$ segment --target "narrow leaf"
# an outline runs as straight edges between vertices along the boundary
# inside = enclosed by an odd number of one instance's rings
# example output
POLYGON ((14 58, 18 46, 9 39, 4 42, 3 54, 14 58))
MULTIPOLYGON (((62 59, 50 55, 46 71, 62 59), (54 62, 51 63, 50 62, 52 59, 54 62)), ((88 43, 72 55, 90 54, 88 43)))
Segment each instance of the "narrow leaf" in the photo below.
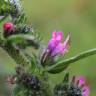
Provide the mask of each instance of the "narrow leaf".
POLYGON ((86 58, 92 55, 95 55, 96 53, 96 48, 94 49, 92 49, 81 53, 71 58, 64 60, 62 60, 62 61, 55 64, 45 69, 50 73, 54 73, 53 74, 59 73, 65 70, 70 64, 82 59, 86 58))

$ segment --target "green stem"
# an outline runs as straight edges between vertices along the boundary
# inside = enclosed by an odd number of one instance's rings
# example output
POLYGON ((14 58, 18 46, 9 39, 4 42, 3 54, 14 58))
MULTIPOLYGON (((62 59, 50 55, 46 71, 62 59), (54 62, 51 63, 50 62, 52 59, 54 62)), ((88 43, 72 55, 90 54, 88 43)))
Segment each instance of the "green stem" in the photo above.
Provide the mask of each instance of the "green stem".
POLYGON ((2 47, 8 54, 10 56, 14 59, 17 64, 24 65, 26 66, 27 65, 31 62, 28 60, 27 59, 22 52, 18 49, 17 49, 9 43, 6 43, 4 47, 3 45, 2 47))
MULTIPOLYGON (((61 71, 65 69, 63 68, 67 68, 69 64, 73 63, 77 61, 88 57, 92 55, 95 55, 96 53, 96 48, 89 50, 81 53, 75 56, 65 60, 63 60, 55 64, 50 67, 49 67, 45 69, 50 72, 53 71, 57 71, 55 70, 61 69, 61 71)), ((60 72, 60 71, 59 70, 59 72, 60 72)))
POLYGON ((7 40, 8 41, 12 43, 16 43, 14 44, 18 43, 16 44, 21 43, 21 47, 22 46, 22 42, 26 42, 26 46, 31 46, 35 48, 36 49, 38 49, 40 45, 38 40, 36 39, 38 38, 33 35, 32 35, 28 34, 30 35, 24 34, 15 34, 13 35, 8 37, 7 40))
POLYGON ((18 34, 14 34, 16 35, 13 35, 7 38, 7 41, 11 41, 12 42, 13 41, 14 43, 14 41, 19 39, 26 40, 33 40, 31 41, 35 40, 35 37, 31 35, 18 34))

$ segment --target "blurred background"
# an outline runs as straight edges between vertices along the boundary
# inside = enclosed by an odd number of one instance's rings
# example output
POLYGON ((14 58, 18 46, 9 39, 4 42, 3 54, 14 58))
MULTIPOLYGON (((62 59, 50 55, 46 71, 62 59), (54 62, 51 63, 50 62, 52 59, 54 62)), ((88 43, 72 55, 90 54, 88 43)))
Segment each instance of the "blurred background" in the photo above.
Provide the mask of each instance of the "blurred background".
MULTIPOLYGON (((67 58, 75 55, 79 53, 80 52, 93 48, 96 48, 96 0, 22 0, 25 12, 27 14, 28 18, 28 23, 34 25, 32 26, 36 29, 35 30, 40 32, 44 40, 45 45, 51 37, 51 35, 52 31, 57 30, 57 31, 59 30, 64 32, 64 34, 65 38, 70 31, 71 33, 71 49, 70 49, 68 54, 66 54, 65 58, 67 58)), ((85 59, 84 59, 73 64, 68 68, 68 72, 69 71, 71 76, 76 75, 85 76, 87 80, 89 87, 90 85, 91 92, 90 96, 95 96, 96 92, 96 55, 95 55, 85 59)), ((15 63, 8 55, 8 54, 1 49, 0 50, 0 72, 1 76, 0 77, 1 79, 3 75, 2 74, 8 74, 14 72, 15 63)), ((57 75, 50 75, 50 79, 55 83, 59 83, 63 78, 64 76, 64 72, 61 73, 57 75)), ((1 92, 5 93, 2 91, 4 86, 2 88, 0 87, 1 92)), ((6 96, 4 95, 0 95, 1 96, 6 96)), ((0 85, 1 87, 1 82, 0 85)))

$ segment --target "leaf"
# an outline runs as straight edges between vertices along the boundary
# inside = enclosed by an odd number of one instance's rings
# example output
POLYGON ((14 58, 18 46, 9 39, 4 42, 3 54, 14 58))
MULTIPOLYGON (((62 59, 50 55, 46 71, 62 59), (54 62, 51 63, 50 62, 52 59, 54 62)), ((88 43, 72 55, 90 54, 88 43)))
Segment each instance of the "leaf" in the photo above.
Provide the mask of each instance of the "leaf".
POLYGON ((63 81, 64 83, 68 83, 69 81, 69 73, 66 73, 63 81))
POLYGON ((46 67, 46 71, 50 72, 48 73, 56 74, 61 72, 65 70, 70 64, 80 60, 88 57, 92 55, 95 55, 96 53, 96 48, 89 50, 81 53, 71 58, 64 60, 61 61, 47 68, 46 67))
POLYGON ((7 15, 5 16, 0 16, 0 23, 4 21, 7 17, 7 15))
POLYGON ((30 56, 29 54, 25 53, 25 55, 31 62, 28 70, 32 73, 36 70, 37 66, 36 67, 37 61, 37 59, 35 55, 33 54, 30 56))
POLYGON ((7 38, 6 42, 15 43, 13 44, 18 44, 22 47, 21 48, 26 48, 27 46, 31 46, 35 48, 36 49, 40 48, 39 47, 39 41, 37 41, 35 37, 33 35, 29 35, 25 34, 27 35, 23 34, 17 34, 19 35, 14 34, 16 35, 12 35, 7 38), (25 47, 23 47, 23 46, 24 46, 25 47))
POLYGON ((27 18, 26 17, 24 13, 23 13, 17 18, 16 19, 14 22, 14 24, 21 24, 26 23, 27 18))
POLYGON ((23 87, 25 86, 20 85, 16 85, 13 91, 13 95, 11 96, 27 96, 27 91, 29 91, 25 88, 23 87))
POLYGON ((13 6, 10 6, 10 2, 9 1, 7 2, 4 0, 0 0, 0 15, 5 15, 9 13, 10 13, 11 7, 13 6))

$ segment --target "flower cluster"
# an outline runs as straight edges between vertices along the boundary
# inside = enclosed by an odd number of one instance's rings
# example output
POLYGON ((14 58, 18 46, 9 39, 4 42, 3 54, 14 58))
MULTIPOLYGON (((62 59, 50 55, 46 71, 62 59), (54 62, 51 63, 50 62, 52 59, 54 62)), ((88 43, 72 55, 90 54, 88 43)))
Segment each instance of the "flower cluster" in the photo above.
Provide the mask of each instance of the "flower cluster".
POLYGON ((25 70, 21 67, 17 67, 16 69, 16 73, 17 79, 18 77, 17 83, 21 83, 22 84, 26 87, 32 90, 38 90, 39 91, 41 87, 41 83, 38 77, 33 75, 31 75, 25 72, 25 70))

